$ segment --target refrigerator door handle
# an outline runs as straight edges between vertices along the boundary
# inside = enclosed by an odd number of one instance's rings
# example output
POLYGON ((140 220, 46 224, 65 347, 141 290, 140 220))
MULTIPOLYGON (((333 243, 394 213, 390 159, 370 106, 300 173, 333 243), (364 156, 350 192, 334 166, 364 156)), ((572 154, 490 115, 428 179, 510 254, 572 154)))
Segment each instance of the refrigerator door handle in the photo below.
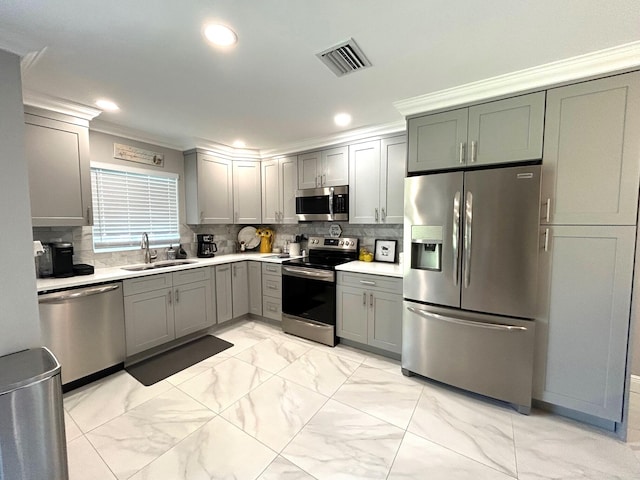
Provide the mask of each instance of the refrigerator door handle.
POLYGON ((461 194, 458 190, 454 196, 453 207, 453 226, 452 239, 453 261, 453 271, 454 285, 459 285, 459 247, 460 211, 460 204, 461 194))
POLYGON ((466 326, 489 329, 507 331, 527 331, 527 328, 521 326, 505 324, 496 324, 478 321, 472 321, 456 318, 441 315, 424 310, 411 307, 407 307, 408 310, 413 313, 421 316, 445 322, 466 326))
POLYGON ((473 208, 473 196, 471 192, 466 192, 465 213, 464 238, 464 249, 465 259, 464 270, 465 274, 464 279, 464 284, 465 288, 468 288, 470 284, 470 268, 471 260, 472 238, 473 208))

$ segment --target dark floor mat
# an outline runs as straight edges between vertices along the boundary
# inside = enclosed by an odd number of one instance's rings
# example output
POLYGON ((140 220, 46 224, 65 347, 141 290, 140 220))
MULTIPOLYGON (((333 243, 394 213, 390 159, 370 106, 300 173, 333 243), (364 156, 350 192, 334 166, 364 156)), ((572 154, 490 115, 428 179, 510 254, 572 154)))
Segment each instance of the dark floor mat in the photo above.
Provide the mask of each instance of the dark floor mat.
POLYGON ((146 386, 152 385, 174 374, 233 346, 233 344, 211 335, 208 335, 160 354, 151 358, 125 368, 127 372, 133 376, 141 383, 146 386))

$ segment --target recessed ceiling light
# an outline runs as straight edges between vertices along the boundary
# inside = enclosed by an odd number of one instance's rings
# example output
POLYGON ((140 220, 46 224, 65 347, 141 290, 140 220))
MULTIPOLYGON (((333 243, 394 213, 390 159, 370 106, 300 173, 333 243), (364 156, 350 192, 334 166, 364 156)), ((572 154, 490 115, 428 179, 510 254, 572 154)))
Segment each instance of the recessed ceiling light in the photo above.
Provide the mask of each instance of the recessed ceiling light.
POLYGON ((98 107, 104 110, 111 111, 115 111, 119 110, 119 106, 115 103, 109 100, 104 99, 100 99, 95 102, 95 103, 98 107))
POLYGON ((334 121, 337 126, 346 126, 350 124, 352 119, 351 117, 352 116, 347 113, 340 113, 336 115, 335 114, 334 121))
POLYGON ((238 148, 244 148, 246 147, 246 143, 244 141, 240 140, 235 140, 233 143, 233 147, 238 148))
POLYGON ((205 37, 213 44, 217 46, 224 46, 222 47, 233 45, 237 42, 237 36, 235 32, 229 28, 223 25, 217 24, 210 24, 205 27, 204 32, 205 37))

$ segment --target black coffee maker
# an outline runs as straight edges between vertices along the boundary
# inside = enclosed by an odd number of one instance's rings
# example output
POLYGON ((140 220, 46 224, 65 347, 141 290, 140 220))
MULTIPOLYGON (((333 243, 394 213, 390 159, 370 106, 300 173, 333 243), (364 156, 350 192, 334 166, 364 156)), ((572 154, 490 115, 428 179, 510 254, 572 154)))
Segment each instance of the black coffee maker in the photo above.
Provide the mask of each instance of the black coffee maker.
POLYGON ((60 242, 51 244, 52 272, 54 277, 69 277, 74 276, 73 265, 73 247, 72 243, 60 242))
POLYGON ((215 235, 207 234, 198 234, 197 237, 198 244, 197 249, 197 257, 202 258, 209 258, 214 257, 215 252, 217 252, 217 247, 213 240, 215 235))

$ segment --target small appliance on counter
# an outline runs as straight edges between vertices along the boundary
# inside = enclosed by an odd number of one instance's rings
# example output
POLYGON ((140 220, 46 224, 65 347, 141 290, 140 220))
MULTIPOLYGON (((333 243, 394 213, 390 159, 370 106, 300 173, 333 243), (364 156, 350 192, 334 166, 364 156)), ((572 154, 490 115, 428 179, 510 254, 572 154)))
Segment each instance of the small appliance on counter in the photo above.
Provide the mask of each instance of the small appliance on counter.
POLYGON ((53 277, 61 278, 74 276, 73 265, 73 244, 69 242, 60 242, 51 244, 51 257, 53 277))
POLYGON ((73 275, 89 275, 94 274, 94 267, 93 265, 85 264, 74 264, 73 267, 73 275))
POLYGON ((215 235, 209 234, 198 234, 197 237, 198 244, 197 249, 197 257, 202 258, 213 258, 217 249, 217 245, 213 241, 215 235))
POLYGON ((51 249, 51 245, 47 244, 42 244, 42 253, 36 257, 37 271, 37 278, 47 278, 53 276, 53 271, 51 249))

